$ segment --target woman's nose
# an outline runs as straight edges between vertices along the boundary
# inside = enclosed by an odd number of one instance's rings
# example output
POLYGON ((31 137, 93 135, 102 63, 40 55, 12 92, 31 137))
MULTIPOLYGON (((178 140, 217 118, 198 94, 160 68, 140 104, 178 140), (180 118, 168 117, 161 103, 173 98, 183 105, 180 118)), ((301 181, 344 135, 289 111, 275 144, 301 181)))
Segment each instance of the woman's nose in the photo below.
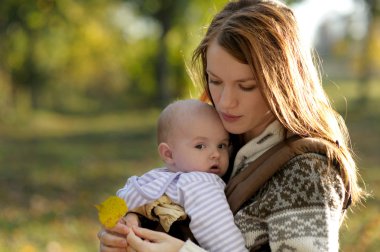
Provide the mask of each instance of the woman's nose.
POLYGON ((235 96, 232 89, 227 86, 229 85, 226 85, 223 89, 220 96, 219 103, 219 107, 223 109, 228 109, 235 106, 236 105, 236 101, 235 96))

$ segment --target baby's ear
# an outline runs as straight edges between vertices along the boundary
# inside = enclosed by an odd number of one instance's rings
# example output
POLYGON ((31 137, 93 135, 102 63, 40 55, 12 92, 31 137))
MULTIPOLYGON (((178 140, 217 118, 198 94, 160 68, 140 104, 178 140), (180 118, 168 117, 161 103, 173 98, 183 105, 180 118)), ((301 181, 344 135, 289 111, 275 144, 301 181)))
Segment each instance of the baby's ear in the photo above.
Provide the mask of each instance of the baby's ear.
POLYGON ((158 151, 161 158, 165 163, 169 164, 173 164, 172 152, 169 145, 166 143, 160 143, 158 147, 158 151))

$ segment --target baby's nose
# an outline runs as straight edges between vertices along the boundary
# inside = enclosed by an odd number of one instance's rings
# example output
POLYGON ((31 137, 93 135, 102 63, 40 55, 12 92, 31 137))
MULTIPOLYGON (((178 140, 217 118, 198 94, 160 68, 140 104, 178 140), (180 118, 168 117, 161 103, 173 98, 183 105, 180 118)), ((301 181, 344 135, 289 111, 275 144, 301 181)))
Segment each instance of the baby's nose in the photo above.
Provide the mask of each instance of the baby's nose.
POLYGON ((219 158, 220 156, 220 152, 218 148, 214 148, 212 151, 211 156, 211 158, 219 158))

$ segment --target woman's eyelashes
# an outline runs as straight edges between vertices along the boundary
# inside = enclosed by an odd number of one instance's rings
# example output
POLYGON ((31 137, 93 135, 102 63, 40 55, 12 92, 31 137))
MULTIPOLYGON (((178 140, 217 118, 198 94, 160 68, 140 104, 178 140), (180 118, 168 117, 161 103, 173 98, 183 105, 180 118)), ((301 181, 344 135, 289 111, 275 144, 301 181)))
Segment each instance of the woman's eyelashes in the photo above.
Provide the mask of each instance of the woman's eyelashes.
POLYGON ((253 91, 256 87, 256 85, 247 85, 239 84, 240 89, 244 91, 253 91))
POLYGON ((244 91, 251 91, 255 89, 256 89, 257 85, 255 80, 253 79, 248 79, 244 81, 242 81, 237 83, 240 89, 244 91))
POLYGON ((209 79, 209 84, 218 85, 222 83, 221 81, 217 80, 209 79))
MULTIPOLYGON (((253 91, 255 88, 256 90, 257 85, 256 84, 246 83, 237 83, 238 87, 243 91, 248 91, 246 92, 253 91)), ((209 84, 214 85, 221 85, 223 82, 219 80, 213 79, 209 79, 209 84)))

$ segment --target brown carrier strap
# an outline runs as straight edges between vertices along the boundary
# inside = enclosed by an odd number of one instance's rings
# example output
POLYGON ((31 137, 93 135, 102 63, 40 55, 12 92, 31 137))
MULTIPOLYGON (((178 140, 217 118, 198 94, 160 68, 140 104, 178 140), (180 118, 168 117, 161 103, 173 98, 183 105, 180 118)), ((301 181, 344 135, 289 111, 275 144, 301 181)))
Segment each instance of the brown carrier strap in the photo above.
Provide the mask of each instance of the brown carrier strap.
MULTIPOLYGON (((241 172, 230 180, 226 188, 225 193, 231 209, 234 215, 246 201, 253 197, 256 192, 281 168, 290 160, 294 157, 303 153, 316 153, 326 155, 326 144, 321 140, 313 138, 302 138, 298 136, 294 136, 274 146, 268 150, 241 172)), ((343 209, 346 209, 350 203, 350 193, 349 188, 346 188, 345 200, 343 209)))

